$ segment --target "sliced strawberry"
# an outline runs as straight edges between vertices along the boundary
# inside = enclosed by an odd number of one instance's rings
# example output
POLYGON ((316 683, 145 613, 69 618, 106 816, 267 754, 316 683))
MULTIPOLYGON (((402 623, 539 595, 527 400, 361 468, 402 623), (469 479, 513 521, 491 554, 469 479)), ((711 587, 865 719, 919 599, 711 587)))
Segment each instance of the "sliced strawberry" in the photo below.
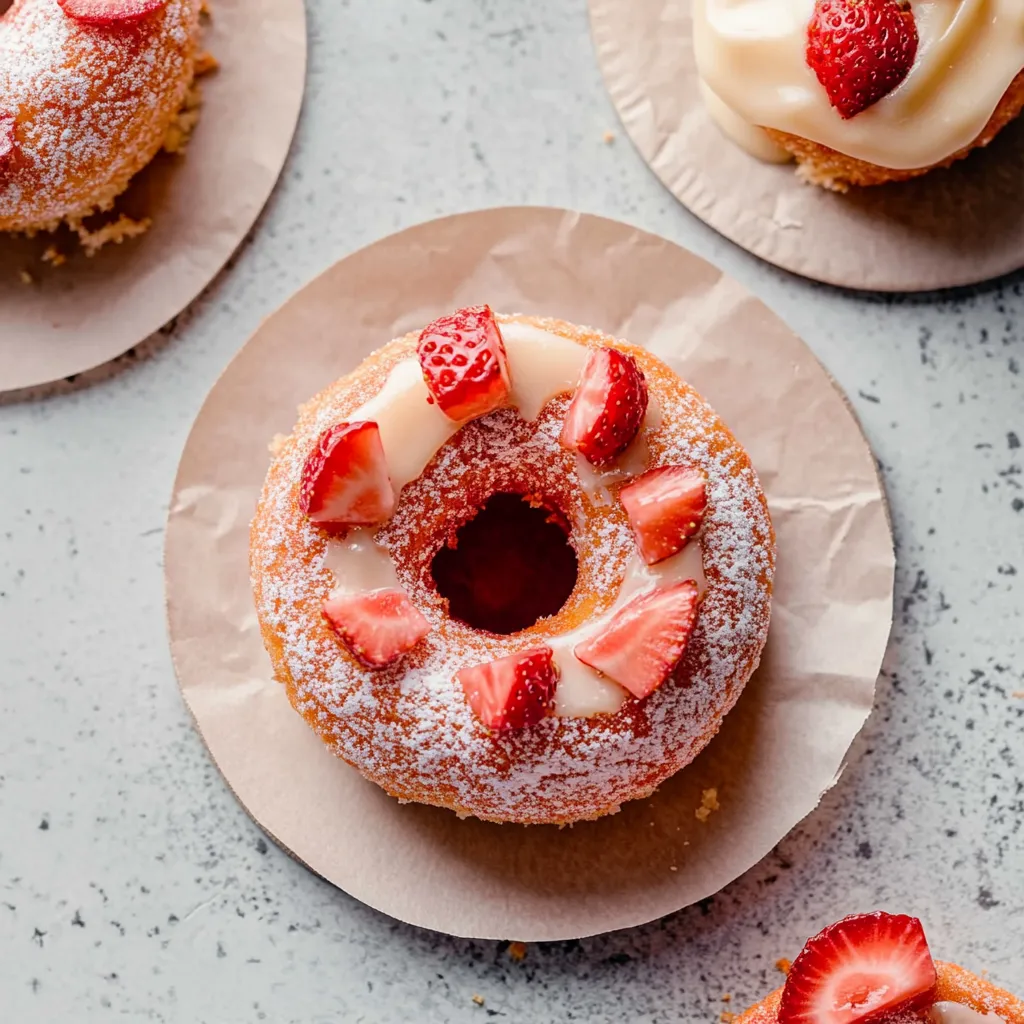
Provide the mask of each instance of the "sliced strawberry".
POLYGON ((699 594, 696 582, 691 580, 638 595, 620 610, 602 632, 574 647, 575 658, 607 676, 639 698, 647 696, 663 683, 682 656, 691 635, 698 611, 699 594))
POLYGON ((430 624, 401 589, 387 589, 354 594, 331 595, 324 601, 323 617, 349 650, 367 668, 381 668, 391 664, 418 644, 431 630, 430 624))
POLYGON ((66 14, 78 21, 91 25, 106 26, 119 23, 136 21, 166 6, 167 0, 58 0, 59 4, 66 14))
POLYGON ((633 441, 646 415, 648 394, 645 377, 633 357, 614 348, 598 348, 590 352, 576 392, 567 412, 561 437, 563 445, 578 452, 594 465, 602 465, 612 460, 633 441))
POLYGON ((461 670, 457 674, 471 708, 485 726, 496 731, 520 729, 536 724, 548 714, 558 680, 558 672, 553 663, 553 652, 550 647, 542 646, 490 662, 461 670))
POLYGON ((15 137, 16 119, 14 115, 0 109, 0 167, 4 164, 9 156, 13 153, 15 144, 15 137))
POLYGON ((678 553, 692 537, 699 531, 707 505, 706 477, 702 470, 692 466, 667 466, 647 471, 621 490, 620 499, 627 513, 642 557, 649 566, 678 553))
POLYGON ((507 356, 499 326, 490 308, 485 305, 465 308, 435 321, 422 331, 418 344, 417 352, 427 386, 434 400, 448 418, 460 422, 483 416, 507 403, 511 387, 507 356))
POLYGON ((907 916, 877 912, 848 917, 830 926, 809 940, 792 964, 784 988, 778 1014, 778 1024, 857 1024, 879 1020, 900 1012, 930 1004, 938 978, 920 920, 907 916))
POLYGON ((849 119, 873 105, 896 88, 905 78, 913 66, 918 46, 918 33, 914 15, 907 0, 816 0, 814 12, 808 27, 806 61, 828 94, 831 104, 844 119, 849 119))
POLYGON ((377 423, 368 421, 337 424, 322 433, 313 452, 308 457, 303 470, 299 495, 300 508, 314 523, 353 526, 375 524, 389 518, 394 511, 395 499, 377 423))

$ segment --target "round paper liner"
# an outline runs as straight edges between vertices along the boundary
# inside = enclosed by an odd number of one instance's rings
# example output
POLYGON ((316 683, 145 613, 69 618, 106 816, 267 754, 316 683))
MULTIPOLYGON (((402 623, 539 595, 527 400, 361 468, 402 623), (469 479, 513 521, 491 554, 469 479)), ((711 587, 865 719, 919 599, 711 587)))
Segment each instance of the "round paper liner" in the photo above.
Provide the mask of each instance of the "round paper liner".
POLYGON ((506 208, 441 219, 387 238, 335 264, 268 319, 232 362, 207 398, 186 445, 173 494, 166 543, 166 578, 171 647, 182 691, 210 752, 240 802, 267 833, 309 868, 366 903, 403 921, 462 936, 540 941, 571 938, 640 924, 707 897, 751 867, 814 807, 839 776, 848 748, 868 714, 891 623, 894 563, 892 539, 873 457, 847 404, 811 352, 764 305, 712 266, 666 240, 609 220, 554 209, 506 208), (293 427, 297 406, 384 343, 454 308, 484 301, 500 311, 557 316, 645 344, 684 375, 710 400, 750 453, 769 498, 778 537, 779 563, 770 635, 762 665, 711 746, 650 799, 627 804, 619 814, 569 828, 488 824, 431 807, 399 804, 331 755, 290 706, 261 644, 248 578, 248 527, 269 461, 268 441, 293 427), (704 823, 695 816, 705 790, 715 788, 720 806, 704 823))
POLYGON ((110 360, 148 337, 184 309, 213 279, 245 237, 268 198, 284 164, 299 115, 305 79, 306 47, 305 9, 302 0, 215 0, 200 45, 218 59, 220 69, 199 79, 203 96, 201 116, 184 157, 162 154, 138 175, 115 209, 135 217, 152 217, 152 227, 139 238, 103 248, 94 258, 87 258, 67 232, 56 235, 67 262, 57 268, 40 259, 55 237, 43 233, 32 238, 0 233, 0 391, 25 388, 71 376, 110 360), (29 272, 35 283, 24 284, 21 272, 29 272))
POLYGON ((991 146, 946 170, 932 172, 915 181, 836 193, 801 183, 791 166, 759 162, 723 136, 707 112, 701 96, 692 47, 691 0, 589 0, 593 39, 605 81, 626 131, 657 176, 689 210, 733 242, 774 265, 818 281, 849 288, 883 291, 920 291, 971 285, 1024 267, 1024 120, 1020 119, 1001 133, 991 146))

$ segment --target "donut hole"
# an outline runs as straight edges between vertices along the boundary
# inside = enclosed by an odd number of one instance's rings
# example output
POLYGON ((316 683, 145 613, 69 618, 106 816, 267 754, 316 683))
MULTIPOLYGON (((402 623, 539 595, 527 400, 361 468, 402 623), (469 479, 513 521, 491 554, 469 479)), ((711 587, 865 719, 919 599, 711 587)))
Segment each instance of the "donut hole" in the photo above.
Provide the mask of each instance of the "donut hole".
POLYGON ((558 613, 576 586, 578 571, 577 555, 569 542, 569 526, 561 512, 546 505, 538 505, 519 494, 499 492, 492 495, 469 521, 459 528, 452 543, 440 549, 433 558, 431 570, 438 592, 448 600, 450 616, 473 628, 500 635, 515 633, 533 625, 541 618, 558 613))

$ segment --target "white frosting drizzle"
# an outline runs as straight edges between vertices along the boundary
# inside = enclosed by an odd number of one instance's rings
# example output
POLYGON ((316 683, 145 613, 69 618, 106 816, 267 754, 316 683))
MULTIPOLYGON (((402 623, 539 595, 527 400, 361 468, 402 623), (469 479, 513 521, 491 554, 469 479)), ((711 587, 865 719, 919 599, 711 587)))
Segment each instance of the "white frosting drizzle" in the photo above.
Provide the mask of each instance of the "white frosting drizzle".
MULTIPOLYGON (((628 695, 626 690, 575 659, 573 647, 600 630, 631 598, 641 592, 695 578, 702 593, 706 585, 700 544, 693 540, 681 553, 650 568, 634 553, 615 601, 602 617, 550 641, 561 674, 555 697, 555 713, 569 718, 617 712, 628 695)), ((396 365, 378 395, 350 414, 349 421, 373 420, 378 424, 391 478, 396 491, 419 476, 442 445, 462 427, 447 418, 429 398, 417 359, 406 359, 396 365)), ((535 419, 548 401, 558 395, 575 389, 587 357, 587 348, 529 325, 511 323, 501 325, 513 384, 510 401, 529 422, 535 419)), ((374 542, 372 529, 351 530, 342 541, 329 542, 323 563, 335 576, 338 592, 351 593, 399 586, 392 557, 374 542)), ((581 458, 577 463, 582 488, 600 505, 611 501, 609 485, 643 472, 648 462, 647 445, 640 437, 611 466, 598 470, 581 458)), ((661 423, 661 410, 652 401, 644 425, 653 429, 661 423)))
POLYGON ((729 112, 741 123, 773 128, 807 138, 850 156, 892 169, 916 169, 939 163, 971 143, 980 135, 1010 83, 1024 67, 1024 5, 1018 0, 910 0, 920 39, 914 67, 899 87, 868 109, 845 121, 831 106, 826 92, 805 60, 807 30, 816 0, 693 0, 695 53, 699 74, 719 102, 708 105, 726 133, 742 145, 755 148, 757 134, 741 133, 729 112))
POLYGON ((945 1001, 936 1003, 930 1008, 929 1015, 933 1024, 1006 1024, 999 1016, 993 1013, 981 1013, 971 1007, 959 1003, 945 1001))

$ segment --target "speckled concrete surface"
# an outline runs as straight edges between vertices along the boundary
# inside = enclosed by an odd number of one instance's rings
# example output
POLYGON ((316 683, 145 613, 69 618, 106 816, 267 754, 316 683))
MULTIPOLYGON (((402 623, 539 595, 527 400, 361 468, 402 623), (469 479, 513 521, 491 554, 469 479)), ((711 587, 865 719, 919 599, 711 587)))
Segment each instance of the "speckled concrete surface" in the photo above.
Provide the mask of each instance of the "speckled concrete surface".
POLYGON ((1024 276, 961 295, 887 300, 838 293, 775 273, 715 237, 674 204, 623 140, 602 141, 616 126, 592 56, 583 0, 310 0, 311 66, 307 104, 293 155, 269 209, 235 263, 170 330, 129 359, 63 388, 0 405, 0 1013, 4 1021, 328 1022, 473 1021, 492 1016, 534 1021, 712 1021, 777 984, 776 957, 794 954, 807 934, 846 912, 882 905, 924 915, 935 949, 1024 991, 1024 697, 1024 486, 1024 276), (896 624, 873 715, 842 783, 776 853, 708 903, 631 932, 531 949, 521 965, 499 944, 460 941, 412 929, 378 915, 319 881, 262 838, 225 788, 190 725, 174 684, 162 617, 161 544, 167 497, 185 434, 212 380, 260 319, 326 263, 394 229, 459 209, 514 202, 561 204, 624 219, 681 242, 725 267, 772 305, 812 346, 849 393, 874 444, 890 491, 899 551, 896 624))

